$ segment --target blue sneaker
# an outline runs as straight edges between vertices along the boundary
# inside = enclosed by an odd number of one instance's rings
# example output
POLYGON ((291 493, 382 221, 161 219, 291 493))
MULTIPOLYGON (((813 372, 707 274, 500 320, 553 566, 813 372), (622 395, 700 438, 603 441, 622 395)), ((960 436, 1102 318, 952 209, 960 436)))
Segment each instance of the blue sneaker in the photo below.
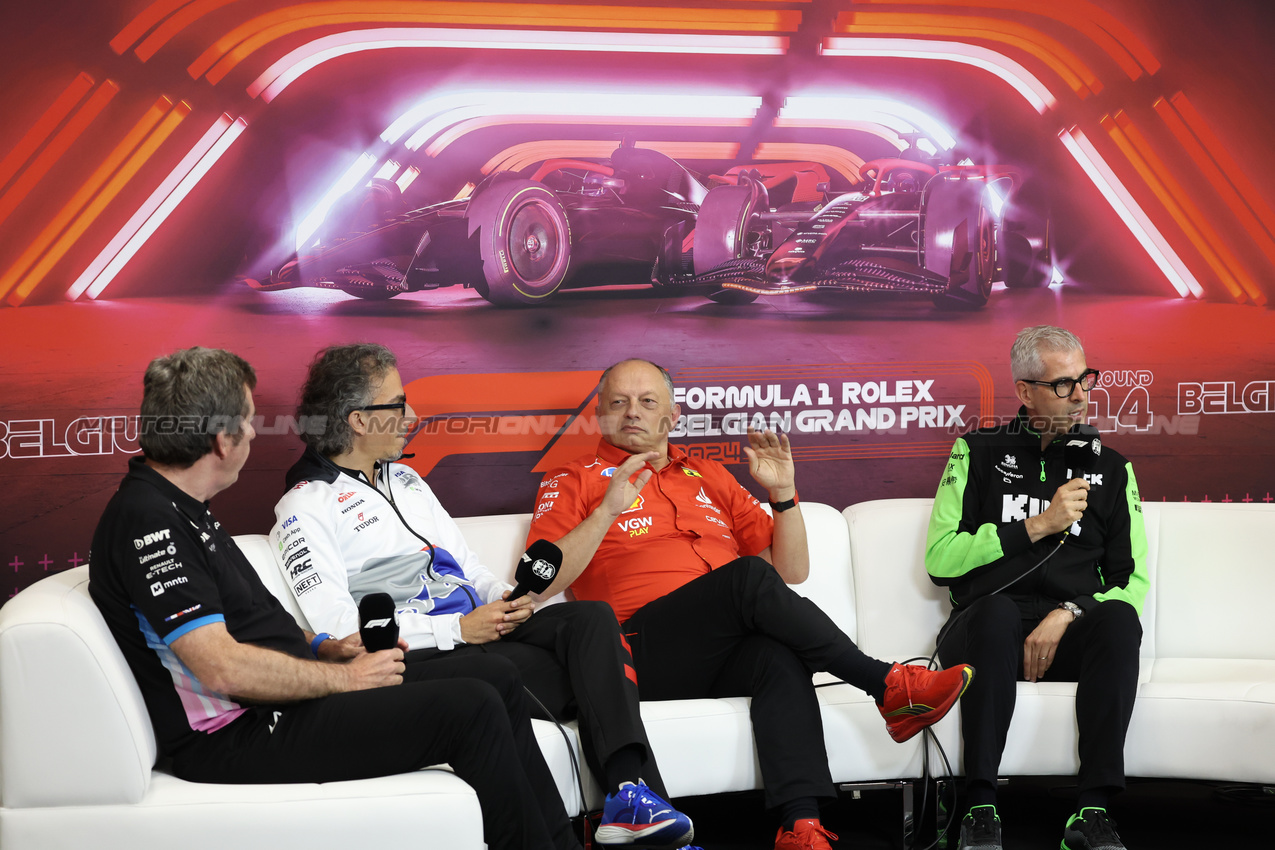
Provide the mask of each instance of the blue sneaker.
POLYGON ((595 834, 596 843, 607 845, 627 845, 644 848, 679 848, 694 837, 694 829, 690 818, 675 810, 672 805, 653 792, 640 779, 637 784, 626 783, 613 795, 608 795, 604 807, 601 823, 595 834))

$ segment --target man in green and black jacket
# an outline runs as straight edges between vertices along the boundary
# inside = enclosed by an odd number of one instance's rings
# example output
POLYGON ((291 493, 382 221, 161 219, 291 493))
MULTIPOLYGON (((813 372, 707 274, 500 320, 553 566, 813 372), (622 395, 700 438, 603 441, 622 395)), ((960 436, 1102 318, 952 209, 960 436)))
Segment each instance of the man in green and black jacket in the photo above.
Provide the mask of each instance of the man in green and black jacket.
POLYGON ((1141 627, 1138 619, 1147 590, 1146 543, 1141 505, 1132 466, 1123 456, 1103 446, 1078 476, 1067 464, 1068 432, 1088 418, 1088 393, 1100 374, 1088 368, 1079 338, 1060 328, 1041 326, 1022 330, 1011 349, 1011 366, 1021 409, 1009 424, 974 431, 956 441, 938 488, 927 535, 926 568, 934 583, 948 588, 954 610, 940 636, 939 658, 964 660, 980 671, 961 701, 969 811, 962 822, 960 850, 1001 850, 1000 822, 995 809, 997 772, 1014 708, 1017 681, 1075 681, 1080 763, 1078 812, 1066 823, 1063 850, 1123 848, 1106 811, 1107 799, 1124 787, 1123 747, 1137 689, 1141 627))

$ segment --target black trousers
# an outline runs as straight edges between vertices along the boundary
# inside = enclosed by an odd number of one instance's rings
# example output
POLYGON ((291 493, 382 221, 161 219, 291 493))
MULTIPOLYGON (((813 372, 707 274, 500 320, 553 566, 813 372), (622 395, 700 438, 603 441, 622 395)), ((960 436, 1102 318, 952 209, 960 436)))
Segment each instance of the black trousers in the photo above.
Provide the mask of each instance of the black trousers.
POLYGON ((617 750, 635 744, 644 754, 640 777, 658 793, 665 794, 663 783, 651 751, 640 715, 637 679, 629 649, 622 638, 612 607, 603 602, 579 601, 543 607, 512 632, 496 641, 478 645, 459 645, 450 650, 416 650, 408 658, 429 664, 447 658, 462 664, 483 656, 499 656, 513 663, 527 687, 552 715, 551 720, 579 719, 583 752, 596 779, 605 784, 605 763, 617 750))
POLYGON ((479 663, 408 663, 403 685, 351 692, 286 705, 255 707, 221 730, 198 738, 173 755, 174 774, 189 781, 237 784, 338 781, 404 773, 444 761, 475 790, 481 806, 485 841, 494 850, 575 850, 579 847, 549 771, 533 736, 520 679, 511 662, 496 657, 475 659, 479 663))
MULTIPOLYGON (((633 651, 642 699, 655 700, 751 696, 751 717, 768 809, 799 798, 836 796, 827 762, 821 716, 811 676, 848 652, 859 652, 852 641, 812 602, 792 591, 766 560, 751 557, 735 560, 643 606, 622 627, 633 651)), ((861 688, 868 683, 849 682, 861 688)))
MULTIPOLYGON (((1135 608, 1121 601, 1105 601, 1067 627, 1058 645, 1053 663, 1041 681, 1076 681, 1076 715, 1079 734, 1079 791, 1125 788, 1123 748, 1136 694, 1142 629, 1135 608)), ((951 627, 939 650, 944 666, 962 662, 973 665, 978 673, 962 698, 962 734, 964 739, 965 771, 968 780, 995 783, 1016 699, 1016 682, 1023 679, 1024 639, 1041 621, 1023 618, 1017 603, 1005 595, 993 595, 973 602, 951 627)))

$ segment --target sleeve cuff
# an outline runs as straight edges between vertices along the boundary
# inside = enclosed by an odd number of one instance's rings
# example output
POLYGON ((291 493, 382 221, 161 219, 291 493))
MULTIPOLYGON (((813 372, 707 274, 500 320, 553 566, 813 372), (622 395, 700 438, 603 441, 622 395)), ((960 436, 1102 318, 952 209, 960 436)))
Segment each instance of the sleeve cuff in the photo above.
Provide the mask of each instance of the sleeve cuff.
POLYGON ((1026 522, 1013 522, 1008 524, 997 527, 997 534, 999 539, 1003 557, 1012 557, 1028 550, 1032 545, 1031 539, 1026 530, 1026 522))
POLYGON ((458 645, 462 645, 466 643, 462 636, 460 615, 440 615, 446 616, 451 620, 449 628, 435 630, 436 647, 441 650, 450 650, 458 645))

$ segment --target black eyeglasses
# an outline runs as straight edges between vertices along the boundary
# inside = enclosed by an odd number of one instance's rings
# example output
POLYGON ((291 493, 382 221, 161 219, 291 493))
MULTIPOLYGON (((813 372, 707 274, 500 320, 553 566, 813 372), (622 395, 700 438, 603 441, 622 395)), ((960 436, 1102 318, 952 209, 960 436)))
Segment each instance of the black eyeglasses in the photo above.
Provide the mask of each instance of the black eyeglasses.
POLYGON ((365 411, 386 410, 397 410, 399 414, 405 416, 406 413, 407 401, 372 405, 355 408, 355 410, 365 411))
POLYGON ((1085 393, 1091 391, 1097 384, 1101 375, 1101 370, 1088 369, 1077 378, 1063 378, 1053 381, 1047 381, 1020 379, 1025 383, 1051 387, 1058 398, 1066 398, 1070 396, 1078 384, 1085 393))

